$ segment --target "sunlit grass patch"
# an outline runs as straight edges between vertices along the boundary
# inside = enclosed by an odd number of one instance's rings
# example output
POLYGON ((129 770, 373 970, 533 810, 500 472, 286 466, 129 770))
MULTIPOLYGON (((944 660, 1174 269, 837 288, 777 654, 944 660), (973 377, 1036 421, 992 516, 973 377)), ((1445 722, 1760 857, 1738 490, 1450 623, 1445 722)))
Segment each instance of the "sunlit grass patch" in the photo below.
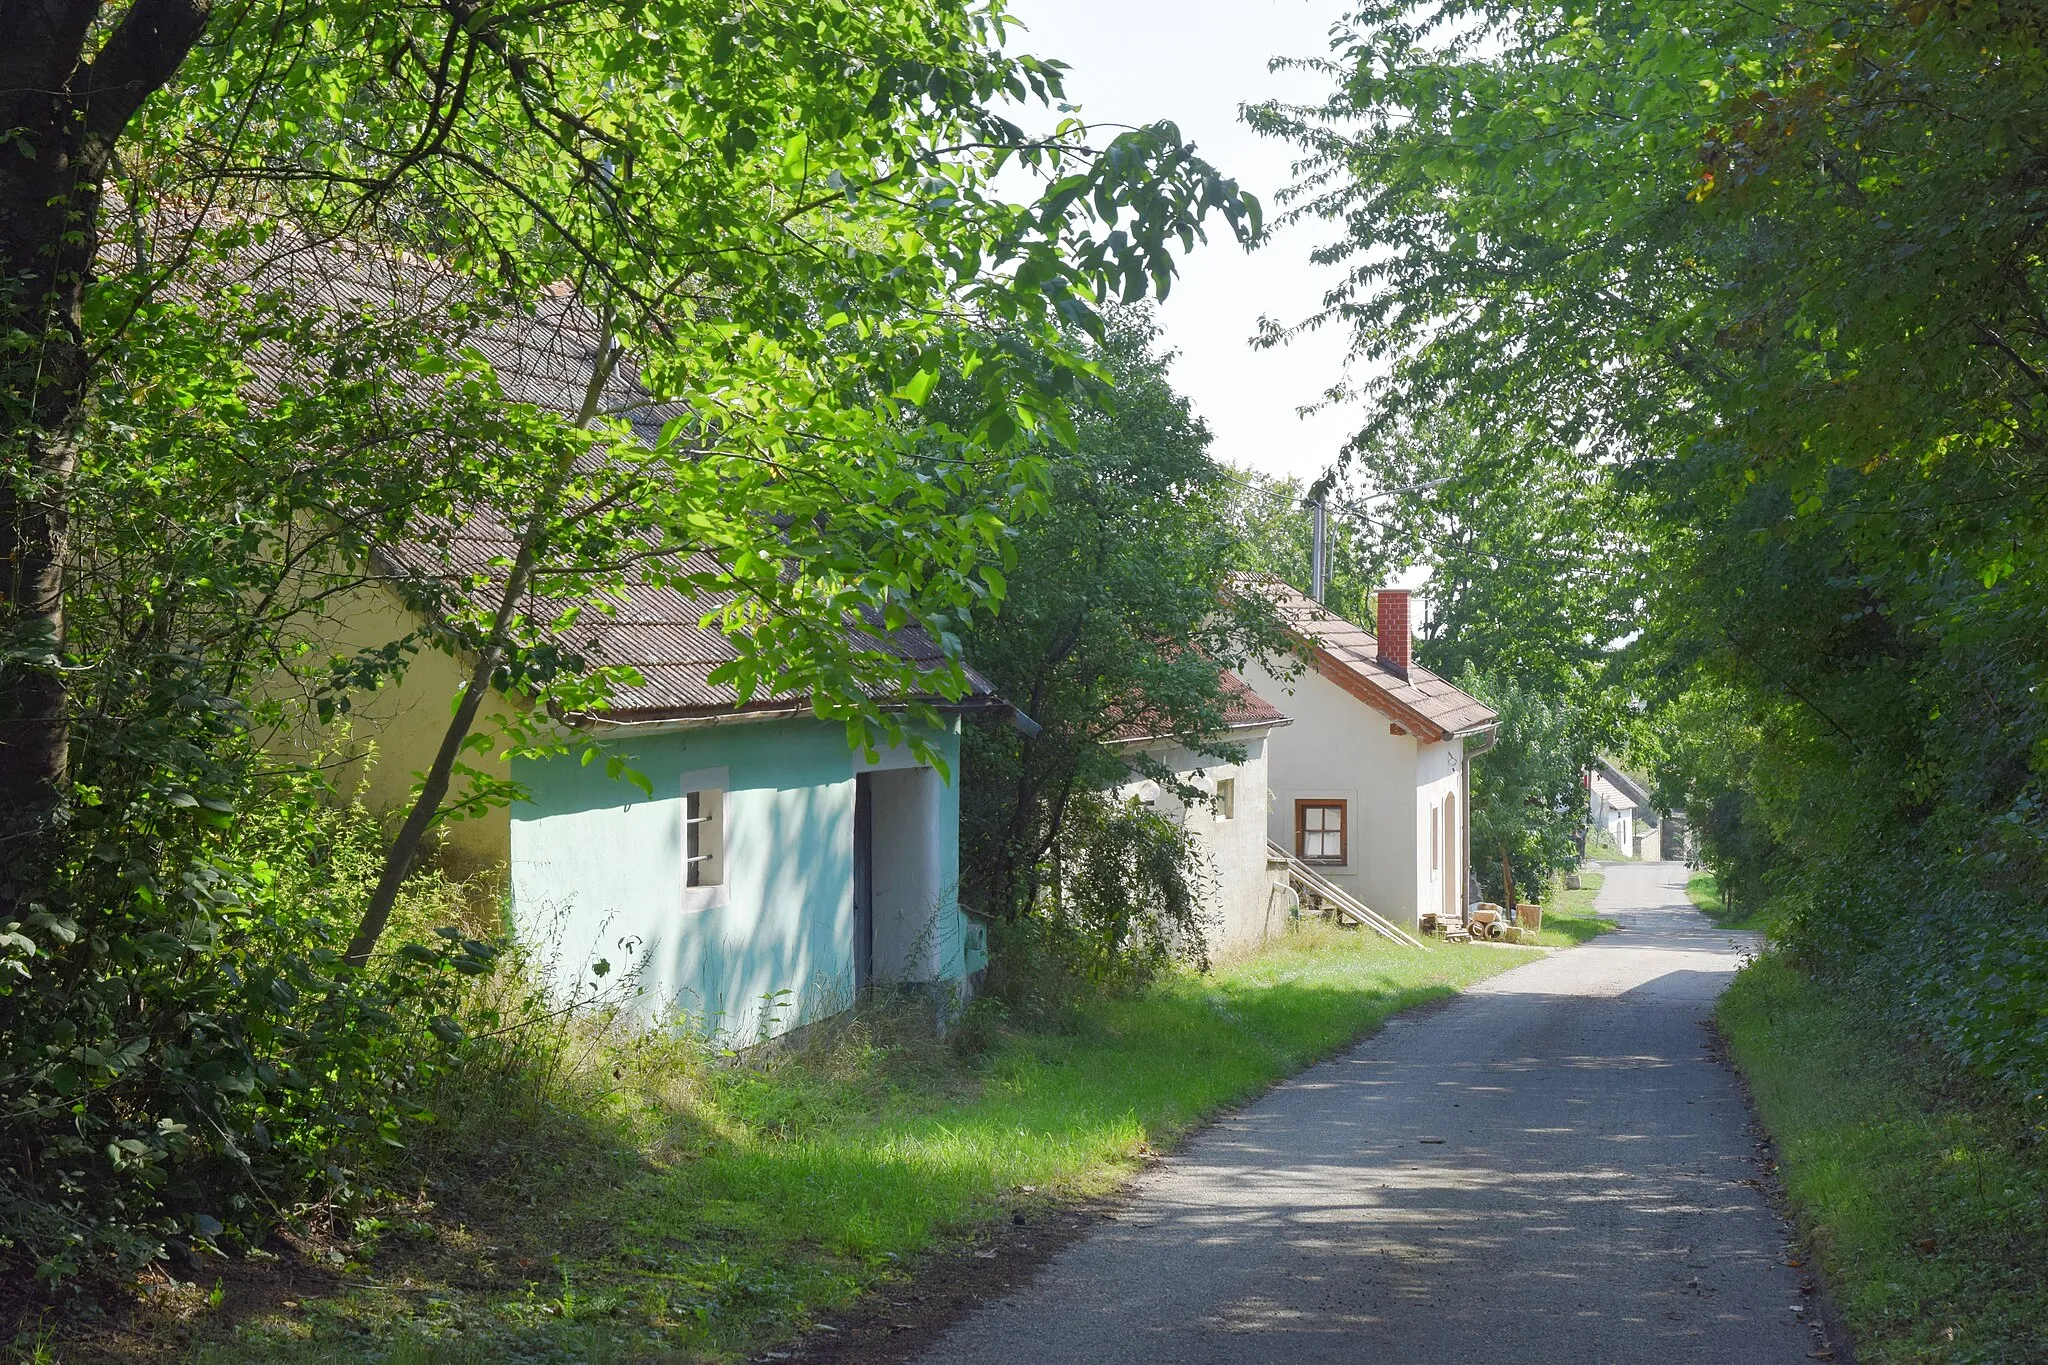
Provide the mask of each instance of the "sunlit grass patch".
POLYGON ((1710 872, 1698 872, 1689 877, 1686 889, 1687 899, 1718 927, 1751 932, 1764 932, 1769 928, 1764 910, 1730 909, 1719 880, 1710 872))
POLYGON ((1544 909, 1542 927, 1538 935, 1538 944, 1549 947, 1571 947, 1618 928, 1614 922, 1597 918, 1594 909, 1594 902, 1605 876, 1596 872, 1581 873, 1581 886, 1576 889, 1564 889, 1561 877, 1552 888, 1544 909))
POLYGON ((562 1079, 546 1091, 516 1090, 495 1104, 482 1086, 435 1152, 443 1171, 467 1171, 480 1188, 454 1192, 427 1244, 391 1240, 331 1299, 222 1330, 203 1352, 213 1365, 253 1361, 729 1359, 773 1341, 904 1270, 918 1253, 1022 1206, 1108 1193, 1193 1126, 1342 1047, 1398 1010, 1439 997, 1528 959, 1524 951, 1445 945, 1421 953, 1354 931, 1314 926, 1205 976, 1175 976, 1139 997, 1083 1005, 1056 1032, 993 1027, 989 1046, 966 1058, 879 1009, 800 1047, 752 1062, 724 1063, 680 1046, 645 1045, 609 1064, 600 1048, 576 1074, 611 1080, 609 1089, 562 1079))
POLYGON ((1868 1363, 2048 1361, 2048 1126, 1938 1060, 1852 997, 1811 980, 1773 954, 1745 968, 1720 1002, 1718 1018, 1781 1155, 1781 1177, 1853 1334, 1859 1359, 1868 1363))

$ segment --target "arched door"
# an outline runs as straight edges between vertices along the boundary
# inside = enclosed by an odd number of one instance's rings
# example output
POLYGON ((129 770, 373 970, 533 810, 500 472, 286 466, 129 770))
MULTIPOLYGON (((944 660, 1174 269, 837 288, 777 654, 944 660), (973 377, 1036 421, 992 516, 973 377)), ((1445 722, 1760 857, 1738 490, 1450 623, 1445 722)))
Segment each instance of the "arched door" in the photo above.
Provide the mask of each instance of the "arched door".
POLYGON ((1459 918, 1461 910, 1460 886, 1463 880, 1462 847, 1457 819, 1457 797, 1455 793, 1447 795, 1443 807, 1443 844, 1445 849, 1443 887, 1443 915, 1447 920, 1459 918))

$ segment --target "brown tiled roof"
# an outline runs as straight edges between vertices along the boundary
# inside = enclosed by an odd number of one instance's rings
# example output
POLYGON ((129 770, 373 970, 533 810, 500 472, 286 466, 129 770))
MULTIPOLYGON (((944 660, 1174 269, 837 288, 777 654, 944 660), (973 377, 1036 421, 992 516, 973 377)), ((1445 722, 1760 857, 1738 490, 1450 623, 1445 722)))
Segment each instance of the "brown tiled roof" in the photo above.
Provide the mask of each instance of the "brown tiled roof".
POLYGON ((1271 599, 1290 631, 1313 651, 1313 667, 1349 692, 1430 741, 1485 730, 1498 724, 1499 715, 1484 703, 1419 665, 1411 665, 1405 677, 1380 661, 1377 641, 1371 633, 1341 618, 1283 582, 1261 580, 1246 585, 1271 599))
MULTIPOLYGON (((631 664, 645 681, 614 693, 604 715, 624 719, 682 718, 796 709, 808 705, 807 693, 756 694, 742 707, 732 686, 710 683, 709 673, 739 656, 733 638, 699 622, 726 603, 720 598, 690 596, 670 586, 637 581, 605 613, 587 612, 560 642, 602 664, 631 664)), ((415 318, 448 309, 462 295, 460 281, 430 265, 336 244, 311 244, 287 239, 282 250, 240 262, 246 278, 262 287, 285 289, 311 308, 347 317, 368 312, 415 318)), ((603 340, 595 316, 561 290, 548 290, 522 315, 494 314, 458 339, 487 357, 506 398, 564 414, 579 411, 603 340)), ((416 587, 440 589, 458 594, 483 593, 502 577, 517 548, 513 533, 494 513, 478 510, 460 524, 418 525, 414 535, 380 549, 381 564, 416 587)), ((627 422, 638 439, 652 444, 668 421, 688 414, 683 406, 659 401, 640 384, 630 365, 620 365, 602 389, 598 414, 627 422)), ((848 643, 859 650, 879 650, 934 670, 944 666, 943 651, 918 627, 883 632, 879 620, 849 623, 848 643)), ((257 401, 277 396, 302 358, 270 345, 250 358, 257 401)), ((986 679, 968 669, 969 693, 954 703, 926 694, 887 698, 962 707, 1004 706, 986 679)), ((684 572, 713 570, 715 561, 700 552, 679 568, 684 572)), ((604 460, 600 449, 583 460, 604 460)))
MULTIPOLYGON (((1219 672, 1224 704, 1224 725, 1226 731, 1291 724, 1292 720, 1253 691, 1238 675, 1226 669, 1219 672)), ((1141 714, 1124 722, 1114 731, 1113 743, 1128 743, 1169 737, 1160 733, 1159 726, 1141 714)))
MULTIPOLYGON (((743 707, 732 685, 710 682, 711 671, 740 657, 734 638, 700 621, 725 605, 731 596, 693 596, 666 584, 635 582, 603 613, 587 612, 560 642, 605 665, 630 665, 642 678, 640 685, 615 689, 603 716, 623 720, 679 719, 790 710, 808 706, 809 694, 795 692, 756 693, 743 707)), ((430 544, 426 539, 393 547, 388 556, 412 579, 439 582, 461 592, 482 581, 503 582, 499 566, 510 561, 517 546, 508 530, 493 519, 479 516, 430 544)), ((856 649, 881 651, 934 671, 944 666, 944 653, 921 627, 882 631, 876 619, 848 625, 848 643, 856 649)), ((984 676, 967 667, 968 692, 955 702, 924 693, 884 698, 966 708, 1005 705, 984 676)), ((715 561, 701 551, 680 565, 681 574, 714 571, 715 561)))

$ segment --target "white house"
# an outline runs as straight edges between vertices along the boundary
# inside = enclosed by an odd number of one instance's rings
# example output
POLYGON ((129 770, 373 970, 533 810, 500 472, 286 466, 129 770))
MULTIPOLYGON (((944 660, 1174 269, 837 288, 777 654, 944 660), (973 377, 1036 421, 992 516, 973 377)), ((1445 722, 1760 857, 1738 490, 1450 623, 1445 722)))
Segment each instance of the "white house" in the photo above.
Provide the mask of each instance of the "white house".
POLYGON ((1600 759, 1586 775, 1586 784, 1589 790, 1589 824, 1594 831, 1601 833, 1627 856, 1642 857, 1644 843, 1657 832, 1656 816, 1647 793, 1641 785, 1608 760, 1600 759))
POLYGON ((1268 778, 1274 798, 1268 821, 1270 838, 1397 926, 1417 929, 1424 914, 1463 918, 1470 861, 1468 760, 1491 746, 1500 718, 1483 703, 1411 661, 1408 591, 1387 589, 1377 594, 1377 634, 1367 632, 1282 583, 1261 583, 1307 656, 1306 668, 1295 678, 1282 679, 1254 664, 1244 670, 1251 688, 1295 723, 1267 741, 1268 778))
POLYGON ((1142 752, 1207 797, 1186 805, 1155 779, 1139 779, 1117 790, 1120 796, 1134 796, 1180 824, 1192 835, 1207 864, 1208 942, 1213 953, 1257 946, 1282 927, 1292 903, 1292 893, 1270 873, 1267 846, 1270 801, 1268 755, 1272 732, 1292 722, 1234 675, 1225 670, 1227 741, 1244 749, 1243 761, 1231 764, 1194 751, 1177 737, 1148 734, 1144 725, 1132 724, 1119 742, 1121 748, 1142 752))

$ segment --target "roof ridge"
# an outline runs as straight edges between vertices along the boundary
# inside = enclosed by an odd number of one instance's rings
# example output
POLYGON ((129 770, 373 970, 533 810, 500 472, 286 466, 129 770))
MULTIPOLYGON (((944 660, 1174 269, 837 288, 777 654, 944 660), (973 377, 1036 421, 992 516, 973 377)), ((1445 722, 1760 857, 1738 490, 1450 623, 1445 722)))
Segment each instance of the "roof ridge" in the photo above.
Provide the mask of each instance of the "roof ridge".
POLYGON ((1492 708, 1440 674, 1414 663, 1403 673, 1380 661, 1376 634, 1348 620, 1279 579, 1246 575, 1241 586, 1269 598, 1291 635, 1316 649, 1319 664, 1325 659, 1346 675, 1338 684, 1365 703, 1410 726, 1432 741, 1478 732, 1498 726, 1499 716, 1492 708))

